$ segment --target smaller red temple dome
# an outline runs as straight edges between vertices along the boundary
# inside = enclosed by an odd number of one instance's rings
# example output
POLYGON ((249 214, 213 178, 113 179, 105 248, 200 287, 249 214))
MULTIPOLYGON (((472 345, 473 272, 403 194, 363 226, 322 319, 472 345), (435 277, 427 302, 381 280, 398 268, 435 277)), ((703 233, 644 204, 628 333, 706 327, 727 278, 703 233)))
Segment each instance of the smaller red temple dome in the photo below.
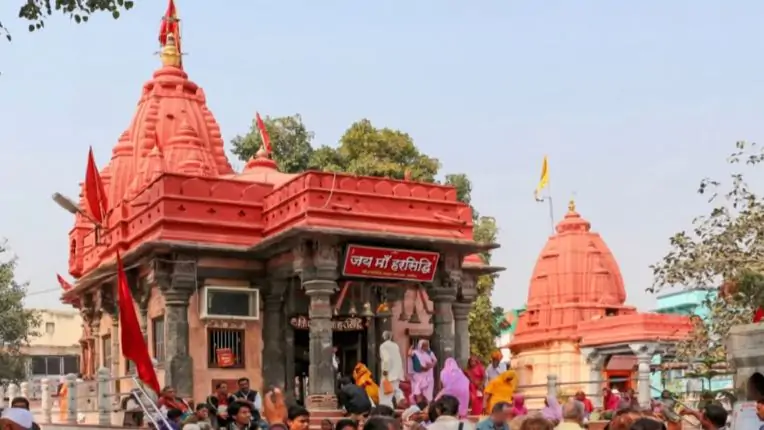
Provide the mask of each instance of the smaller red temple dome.
POLYGON ((576 329, 580 322, 608 316, 627 315, 636 312, 634 307, 625 306, 626 294, 623 279, 617 261, 599 234, 591 231, 591 224, 576 211, 575 203, 571 201, 564 219, 557 224, 556 233, 549 238, 539 256, 531 278, 527 302, 527 311, 520 317, 518 327, 512 342, 513 347, 522 344, 537 342, 542 339, 577 339, 583 334, 576 329))
POLYGON ((252 182, 271 184, 277 187, 287 182, 297 175, 280 172, 276 162, 269 157, 270 154, 263 148, 260 148, 255 155, 247 163, 242 173, 233 177, 235 179, 252 182))

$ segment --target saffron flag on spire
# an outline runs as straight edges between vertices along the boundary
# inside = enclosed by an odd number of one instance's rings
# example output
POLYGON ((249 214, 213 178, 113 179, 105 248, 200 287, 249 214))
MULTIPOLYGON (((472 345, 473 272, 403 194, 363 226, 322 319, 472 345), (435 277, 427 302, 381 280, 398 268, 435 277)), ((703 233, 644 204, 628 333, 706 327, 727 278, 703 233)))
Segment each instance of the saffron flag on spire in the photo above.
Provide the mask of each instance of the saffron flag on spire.
POLYGON ((68 291, 72 289, 73 287, 70 283, 65 280, 60 274, 57 274, 56 276, 59 283, 61 287, 64 291, 68 291))
MULTIPOLYGON (((174 0, 169 0, 167 9, 160 25, 159 40, 160 44, 160 48, 165 46, 167 43, 168 37, 171 33, 174 37, 175 43, 179 55, 182 53, 181 48, 181 41, 180 22, 174 0)), ((182 56, 181 54, 180 63, 182 69, 182 56)))
POLYGON ((134 363, 138 377, 147 387, 152 389, 158 395, 160 391, 158 380, 149 353, 147 345, 140 328, 136 313, 133 299, 119 252, 117 252, 118 301, 118 312, 121 335, 120 343, 123 356, 134 363))
POLYGON ((102 224, 108 209, 108 203, 107 198, 101 177, 96 165, 94 158, 92 147, 89 150, 84 187, 84 195, 88 213, 97 223, 102 224))
POLYGON ((261 137, 264 150, 269 154, 270 154, 272 150, 270 138, 265 124, 260 115, 258 111, 256 114, 256 124, 259 131, 261 137))
POLYGON ((544 199, 540 197, 541 193, 549 184, 548 159, 547 155, 543 157, 542 167, 540 179, 534 192, 534 196, 536 200, 540 202, 544 199))

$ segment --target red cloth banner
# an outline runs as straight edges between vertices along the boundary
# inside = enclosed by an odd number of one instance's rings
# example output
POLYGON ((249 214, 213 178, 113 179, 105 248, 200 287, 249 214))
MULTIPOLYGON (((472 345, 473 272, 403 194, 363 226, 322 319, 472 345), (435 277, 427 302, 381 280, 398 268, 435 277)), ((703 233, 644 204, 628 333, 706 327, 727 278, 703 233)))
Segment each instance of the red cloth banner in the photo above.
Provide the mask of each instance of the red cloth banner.
POLYGON ((401 280, 406 280, 422 282, 433 282, 440 254, 436 252, 374 247, 355 245, 348 245, 343 266, 343 276, 401 280))
POLYGON ((217 363, 219 367, 231 367, 235 365, 235 358, 233 353, 230 348, 217 348, 216 351, 216 355, 217 363))

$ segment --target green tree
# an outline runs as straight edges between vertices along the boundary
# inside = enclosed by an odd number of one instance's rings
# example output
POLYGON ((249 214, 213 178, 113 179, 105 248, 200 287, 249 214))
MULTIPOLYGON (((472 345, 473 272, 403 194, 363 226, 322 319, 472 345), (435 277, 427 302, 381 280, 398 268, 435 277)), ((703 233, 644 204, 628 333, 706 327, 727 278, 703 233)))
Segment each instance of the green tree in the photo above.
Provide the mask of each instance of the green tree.
MULTIPOLYGON (((377 128, 366 118, 352 124, 340 139, 337 147, 322 146, 316 149, 311 148, 313 133, 307 130, 299 115, 289 117, 263 119, 273 147, 273 158, 284 172, 294 173, 310 169, 343 172, 362 175, 403 179, 409 172, 411 179, 426 182, 435 182, 440 168, 438 160, 419 151, 410 135, 390 128, 377 128)), ((495 348, 494 339, 499 333, 498 320, 493 316, 499 311, 503 316, 503 309, 492 307, 491 296, 495 282, 495 275, 484 275, 477 280, 478 296, 469 318, 472 352, 487 358, 495 348)), ((261 145, 261 138, 254 123, 248 134, 233 139, 233 153, 243 160, 249 159, 261 145)), ((483 243, 496 242, 498 231, 495 219, 488 217, 481 217, 473 206, 474 240, 483 243)), ((446 174, 444 183, 455 187, 460 201, 471 205, 472 184, 466 174, 446 174)), ((490 264, 490 252, 480 254, 486 264, 490 264)))
POLYGON ((3 347, 0 353, 0 380, 20 380, 26 378, 26 359, 21 353, 21 347, 28 345, 30 337, 36 334, 35 330, 39 325, 39 317, 35 312, 24 308, 23 303, 27 290, 26 285, 17 283, 14 278, 14 272, 16 265, 16 257, 3 259, 6 249, 4 243, 0 243, 0 321, 0 337, 3 347))
MULTIPOLYGON (((19 10, 19 17, 30 22, 28 29, 30 32, 42 29, 46 19, 56 13, 60 13, 68 16, 77 23, 82 23, 87 22, 92 14, 103 12, 109 12, 115 20, 119 18, 121 11, 131 9, 134 5, 134 1, 127 0, 29 0, 24 0, 19 10)), ((6 27, 0 21, 0 34, 4 34, 8 41, 13 40, 6 27)))
POLYGON ((715 364, 727 362, 725 343, 730 328, 736 324, 750 323, 754 308, 764 304, 764 218, 764 203, 744 179, 744 167, 756 167, 764 158, 764 152, 756 145, 738 141, 735 152, 727 159, 732 170, 728 184, 708 178, 701 180, 698 192, 709 197, 712 207, 707 214, 693 219, 691 231, 681 231, 670 238, 670 251, 658 262, 651 267, 655 277, 654 283, 648 292, 656 292, 668 287, 697 288, 718 288, 718 294, 710 294, 706 304, 710 311, 708 317, 696 320, 695 328, 688 339, 677 346, 677 360, 686 363, 692 363, 699 373, 711 371, 715 364))
MULTIPOLYGON (((310 162, 314 152, 311 144, 315 134, 306 128, 299 113, 291 116, 277 117, 265 117, 263 120, 270 139, 273 153, 272 157, 277 163, 280 171, 287 173, 295 173, 307 170, 310 166, 310 162)), ((262 147, 262 139, 255 120, 253 120, 249 131, 246 135, 238 135, 232 139, 233 153, 242 160, 249 160, 262 147)))
MULTIPOLYGON (((500 319, 497 315, 504 316, 503 308, 493 307, 491 299, 497 275, 482 275, 477 280, 477 297, 469 315, 469 324, 471 353, 486 360, 495 349, 495 338, 500 334, 500 319)), ((494 218, 482 216, 475 222, 474 231, 474 240, 481 243, 495 243, 498 236, 498 228, 494 218)), ((486 266, 491 264, 491 252, 484 252, 480 256, 486 266)))

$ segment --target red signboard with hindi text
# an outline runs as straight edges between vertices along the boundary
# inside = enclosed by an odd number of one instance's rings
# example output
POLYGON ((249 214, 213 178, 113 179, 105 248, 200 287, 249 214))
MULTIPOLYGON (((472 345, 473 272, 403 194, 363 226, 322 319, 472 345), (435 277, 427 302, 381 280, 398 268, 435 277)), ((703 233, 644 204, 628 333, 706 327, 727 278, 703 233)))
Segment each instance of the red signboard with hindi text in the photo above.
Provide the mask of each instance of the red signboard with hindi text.
POLYGON ((436 252, 374 247, 348 244, 343 269, 343 276, 360 277, 396 280, 406 280, 422 282, 433 282, 440 254, 436 252))

